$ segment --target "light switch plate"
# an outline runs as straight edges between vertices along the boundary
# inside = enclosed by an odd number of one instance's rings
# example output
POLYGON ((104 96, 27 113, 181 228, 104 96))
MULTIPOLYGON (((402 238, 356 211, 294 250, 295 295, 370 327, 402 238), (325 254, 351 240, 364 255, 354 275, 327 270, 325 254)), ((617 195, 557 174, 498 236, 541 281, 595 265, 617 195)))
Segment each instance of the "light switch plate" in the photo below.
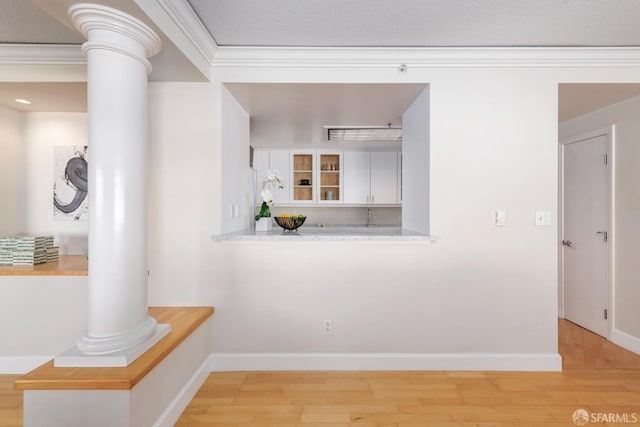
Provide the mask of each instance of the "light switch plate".
POLYGON ((495 225, 498 226, 506 226, 506 222, 507 220, 506 215, 506 211, 504 210, 496 210, 495 213, 495 225))
POLYGON ((540 211, 536 211, 536 226, 550 226, 551 224, 551 212, 546 210, 542 210, 540 211))

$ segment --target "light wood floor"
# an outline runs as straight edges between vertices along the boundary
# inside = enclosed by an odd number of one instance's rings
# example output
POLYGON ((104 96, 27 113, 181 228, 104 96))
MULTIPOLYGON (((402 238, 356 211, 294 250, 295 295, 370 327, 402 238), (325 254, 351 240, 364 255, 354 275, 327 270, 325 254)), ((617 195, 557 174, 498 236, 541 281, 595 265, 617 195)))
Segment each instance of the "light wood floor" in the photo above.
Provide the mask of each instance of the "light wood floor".
MULTIPOLYGON (((298 427, 331 426, 381 426, 396 427, 429 426, 469 426, 494 427, 575 426, 570 417, 576 409, 583 408, 591 412, 638 414, 639 422, 632 424, 598 423, 597 426, 640 425, 640 356, 625 350, 569 322, 559 320, 559 350, 563 358, 563 372, 468 372, 464 371, 374 372, 240 372, 211 374, 177 423, 177 427, 257 426, 298 427)), ((22 426, 22 393, 13 389, 12 383, 18 376, 0 375, 0 427, 22 426)))
MULTIPOLYGON (((640 356, 621 347, 616 345, 602 337, 566 320, 559 319, 559 352, 563 358, 563 370, 588 369, 609 369, 636 370, 640 369, 640 356)), ((640 407, 637 411, 640 415, 640 407)))

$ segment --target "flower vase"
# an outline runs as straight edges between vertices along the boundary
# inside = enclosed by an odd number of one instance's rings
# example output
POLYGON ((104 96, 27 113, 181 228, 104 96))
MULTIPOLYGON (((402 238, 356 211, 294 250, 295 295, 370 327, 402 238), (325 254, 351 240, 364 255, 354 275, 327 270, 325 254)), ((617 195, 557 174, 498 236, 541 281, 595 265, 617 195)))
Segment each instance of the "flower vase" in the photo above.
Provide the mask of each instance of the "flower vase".
POLYGON ((256 222, 256 231, 263 232, 267 232, 272 230, 272 221, 270 217, 260 217, 256 222))

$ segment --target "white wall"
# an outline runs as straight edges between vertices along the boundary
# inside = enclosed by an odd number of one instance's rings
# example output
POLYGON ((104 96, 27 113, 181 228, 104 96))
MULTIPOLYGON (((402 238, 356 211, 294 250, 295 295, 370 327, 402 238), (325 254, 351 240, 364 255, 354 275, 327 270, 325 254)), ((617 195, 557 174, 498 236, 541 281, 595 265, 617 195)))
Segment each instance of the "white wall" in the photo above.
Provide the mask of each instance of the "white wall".
POLYGON ((24 180, 26 176, 23 151, 22 136, 22 114, 14 110, 1 106, 0 107, 0 198, 3 208, 0 214, 0 235, 13 235, 18 234, 22 231, 23 223, 22 217, 25 185, 24 180))
POLYGON ((150 85, 150 125, 149 300, 152 305, 215 305, 212 327, 213 353, 299 353, 322 352, 448 354, 554 354, 557 350, 557 226, 534 227, 535 210, 557 211, 557 82, 637 81, 639 74, 633 67, 607 68, 492 67, 480 68, 412 67, 402 75, 391 67, 321 67, 220 67, 213 70, 213 83, 154 83, 150 85), (398 81, 430 84, 430 231, 437 239, 431 244, 320 242, 215 243, 210 236, 222 231, 222 83, 227 82, 393 82, 398 81), (507 210, 508 226, 499 228, 492 225, 494 208, 507 210), (325 336, 321 329, 324 318, 333 320, 334 333, 325 336))
POLYGON ((615 124, 614 179, 615 183, 614 206, 614 230, 613 240, 615 247, 615 272, 613 317, 614 321, 614 336, 616 329, 637 339, 636 347, 640 349, 640 312, 637 305, 640 300, 640 287, 637 282, 640 275, 640 265, 637 259, 637 241, 640 233, 640 170, 637 165, 640 160, 640 122, 638 114, 640 110, 640 97, 636 97, 595 112, 561 123, 559 130, 559 138, 562 139, 615 124))
POLYGON ((82 254, 82 246, 87 243, 88 227, 88 221, 62 221, 53 219, 53 160, 54 146, 59 145, 83 146, 88 145, 87 132, 87 113, 24 113, 24 131, 23 135, 26 179, 25 184, 24 227, 23 232, 29 234, 54 234, 55 241, 60 247, 60 254, 82 254))
POLYGON ((211 235, 220 231, 221 216, 221 161, 220 150, 215 156, 216 136, 220 138, 220 95, 211 84, 199 83, 149 83, 149 116, 150 124, 149 147, 149 218, 148 227, 149 300, 151 305, 213 305, 213 300, 209 297, 216 280, 216 275, 209 275, 208 265, 217 262, 211 252, 211 235))
POLYGON ((226 87, 222 87, 222 139, 224 143, 222 149, 222 175, 225 183, 222 187, 222 231, 226 233, 248 228, 253 221, 253 205, 252 200, 254 200, 253 177, 249 159, 250 131, 250 119, 248 114, 229 92, 226 87), (232 216, 232 209, 233 205, 237 205, 237 217, 232 216))
POLYGON ((421 93, 403 115, 402 178, 403 215, 402 220, 403 228, 423 233, 429 234, 429 190, 430 184, 429 179, 430 173, 429 144, 430 121, 429 98, 429 89, 427 86, 421 93))
POLYGON ((180 157, 175 154, 186 144, 199 154, 190 158, 191 172, 184 183, 189 193, 200 187, 198 208, 188 213, 167 207, 185 197, 175 186, 163 186, 157 195, 153 256, 151 302, 158 305, 211 304, 216 307, 212 335, 215 353, 366 352, 554 354, 557 350, 557 226, 534 227, 535 209, 557 210, 557 76, 545 70, 515 69, 414 69, 410 75, 413 82, 430 84, 431 232, 438 240, 427 245, 374 243, 214 243, 208 238, 219 231, 223 181, 217 181, 215 159, 223 158, 220 105, 223 81, 293 81, 358 82, 365 73, 370 81, 389 82, 399 78, 385 69, 350 70, 327 68, 296 69, 278 68, 268 70, 228 68, 216 69, 214 83, 183 91, 173 84, 152 85, 152 144, 159 148, 156 165, 175 164, 174 168, 164 168, 157 177, 161 183, 180 176, 180 157), (493 210, 506 208, 510 221, 504 229, 493 226, 493 210), (326 336, 320 331, 323 319, 333 319, 334 333, 326 336), (174 137, 182 129, 207 130, 204 135, 174 137), (202 116, 206 123, 195 120, 194 115, 202 116), (207 96, 214 96, 209 107, 207 96), (172 95, 160 100, 160 94, 172 95))

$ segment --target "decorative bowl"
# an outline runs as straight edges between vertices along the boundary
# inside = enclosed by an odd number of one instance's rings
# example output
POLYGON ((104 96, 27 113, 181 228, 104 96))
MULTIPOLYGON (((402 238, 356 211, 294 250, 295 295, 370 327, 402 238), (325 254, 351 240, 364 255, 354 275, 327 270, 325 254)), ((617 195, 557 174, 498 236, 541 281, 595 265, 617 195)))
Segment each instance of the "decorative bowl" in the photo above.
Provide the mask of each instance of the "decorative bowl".
POLYGON ((305 216, 300 215, 298 216, 286 217, 278 216, 274 217, 275 222, 281 227, 286 230, 293 231, 302 226, 306 219, 305 216))

